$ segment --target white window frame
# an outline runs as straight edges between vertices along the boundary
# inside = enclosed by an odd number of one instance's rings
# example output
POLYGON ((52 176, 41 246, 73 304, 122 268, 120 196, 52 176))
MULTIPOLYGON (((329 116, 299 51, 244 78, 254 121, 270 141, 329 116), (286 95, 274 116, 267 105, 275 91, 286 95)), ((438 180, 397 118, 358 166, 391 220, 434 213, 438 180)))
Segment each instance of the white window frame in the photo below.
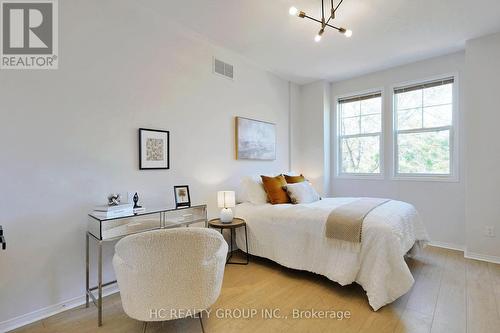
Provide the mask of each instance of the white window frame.
POLYGON ((392 100, 392 120, 393 126, 392 146, 393 150, 392 159, 392 165, 393 169, 392 178, 394 180, 425 181, 458 182, 459 180, 459 90, 459 80, 458 73, 450 73, 411 81, 399 83, 391 86, 392 100), (452 126, 447 126, 437 127, 430 129, 400 130, 404 133, 417 133, 432 132, 442 130, 450 130, 450 174, 438 174, 420 173, 418 174, 398 173, 398 148, 397 137, 398 133, 397 124, 397 113, 395 100, 396 98, 395 89, 402 87, 422 84, 429 82, 447 79, 452 77, 454 81, 452 91, 452 126))
MULTIPOLYGON (((385 106, 385 96, 384 87, 338 95, 334 99, 335 103, 334 126, 335 131, 333 147, 334 145, 334 178, 349 179, 384 180, 384 163, 385 159, 384 154, 385 118, 384 114, 385 106), (342 138, 340 128, 340 105, 339 100, 372 94, 375 94, 380 92, 381 96, 381 131, 379 135, 380 140, 379 145, 380 162, 379 173, 346 173, 342 172, 341 161, 341 150, 340 139, 342 138)), ((353 137, 370 136, 370 134, 362 134, 358 135, 350 135, 347 137, 353 137)))

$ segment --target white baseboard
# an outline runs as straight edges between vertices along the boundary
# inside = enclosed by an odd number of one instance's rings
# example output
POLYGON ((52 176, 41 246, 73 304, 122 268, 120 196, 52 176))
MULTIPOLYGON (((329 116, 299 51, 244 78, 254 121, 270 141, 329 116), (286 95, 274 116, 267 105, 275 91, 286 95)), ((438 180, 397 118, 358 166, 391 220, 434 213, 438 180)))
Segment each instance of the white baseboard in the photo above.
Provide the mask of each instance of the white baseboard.
POLYGON ((464 246, 441 242, 431 241, 433 242, 429 242, 430 247, 431 246, 454 250, 464 252, 464 258, 472 259, 487 262, 496 264, 500 264, 500 257, 482 254, 469 251, 464 246))
MULTIPOLYGON (((29 324, 46 318, 67 310, 77 307, 86 303, 86 299, 85 295, 82 296, 76 297, 29 313, 4 321, 0 323, 0 332, 6 332, 29 324)), ((103 296, 107 296, 119 292, 118 286, 115 284, 103 288, 103 296)), ((91 305, 89 306, 94 306, 91 299, 91 305)))
POLYGON ((465 246, 461 245, 454 244, 450 243, 436 241, 432 241, 428 243, 431 246, 442 248, 459 251, 464 252, 465 252, 465 246))
POLYGON ((472 252, 465 250, 464 257, 469 259, 473 259, 481 261, 489 262, 491 263, 500 264, 500 257, 496 256, 486 255, 472 252))

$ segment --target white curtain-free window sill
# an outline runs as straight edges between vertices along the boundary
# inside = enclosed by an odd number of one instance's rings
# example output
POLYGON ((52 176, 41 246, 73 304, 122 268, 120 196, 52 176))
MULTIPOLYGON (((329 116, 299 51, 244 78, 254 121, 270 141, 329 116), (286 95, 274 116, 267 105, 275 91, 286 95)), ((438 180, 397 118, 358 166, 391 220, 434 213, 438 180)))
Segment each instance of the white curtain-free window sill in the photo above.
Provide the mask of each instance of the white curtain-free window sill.
POLYGON ((342 174, 337 174, 333 177, 339 179, 354 180, 384 180, 384 175, 382 174, 352 174, 340 173, 342 174))
POLYGON ((433 182, 458 182, 460 181, 458 176, 456 175, 444 175, 422 174, 415 175, 409 174, 397 174, 392 177, 392 180, 397 181, 410 181, 433 182))

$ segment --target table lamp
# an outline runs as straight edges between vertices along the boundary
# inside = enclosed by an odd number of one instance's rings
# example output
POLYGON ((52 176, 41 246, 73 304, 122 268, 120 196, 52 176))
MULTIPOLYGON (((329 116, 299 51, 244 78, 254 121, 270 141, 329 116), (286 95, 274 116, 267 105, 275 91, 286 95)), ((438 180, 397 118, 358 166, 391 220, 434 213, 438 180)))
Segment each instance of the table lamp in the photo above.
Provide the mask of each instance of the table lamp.
POLYGON ((233 212, 230 208, 235 207, 235 192, 233 191, 218 191, 217 195, 218 207, 222 209, 220 213, 220 221, 223 223, 231 223, 233 219, 233 212))

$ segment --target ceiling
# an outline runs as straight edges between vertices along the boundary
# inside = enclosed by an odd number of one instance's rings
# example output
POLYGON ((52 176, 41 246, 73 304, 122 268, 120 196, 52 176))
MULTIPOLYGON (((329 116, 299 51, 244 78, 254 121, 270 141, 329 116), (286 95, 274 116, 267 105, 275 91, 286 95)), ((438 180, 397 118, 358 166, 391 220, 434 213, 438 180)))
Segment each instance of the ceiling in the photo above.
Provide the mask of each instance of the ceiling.
POLYGON ((321 0, 149 0, 140 3, 204 36, 216 44, 236 52, 280 76, 298 83, 305 83, 321 79, 336 81, 391 67, 457 51, 463 49, 466 40, 494 32, 500 31, 500 0, 344 0, 333 23, 353 30, 353 36, 349 39, 331 29, 326 30, 322 42, 316 43, 313 39, 319 28, 319 23, 289 15, 288 10, 292 5, 315 17, 320 17, 321 0))

